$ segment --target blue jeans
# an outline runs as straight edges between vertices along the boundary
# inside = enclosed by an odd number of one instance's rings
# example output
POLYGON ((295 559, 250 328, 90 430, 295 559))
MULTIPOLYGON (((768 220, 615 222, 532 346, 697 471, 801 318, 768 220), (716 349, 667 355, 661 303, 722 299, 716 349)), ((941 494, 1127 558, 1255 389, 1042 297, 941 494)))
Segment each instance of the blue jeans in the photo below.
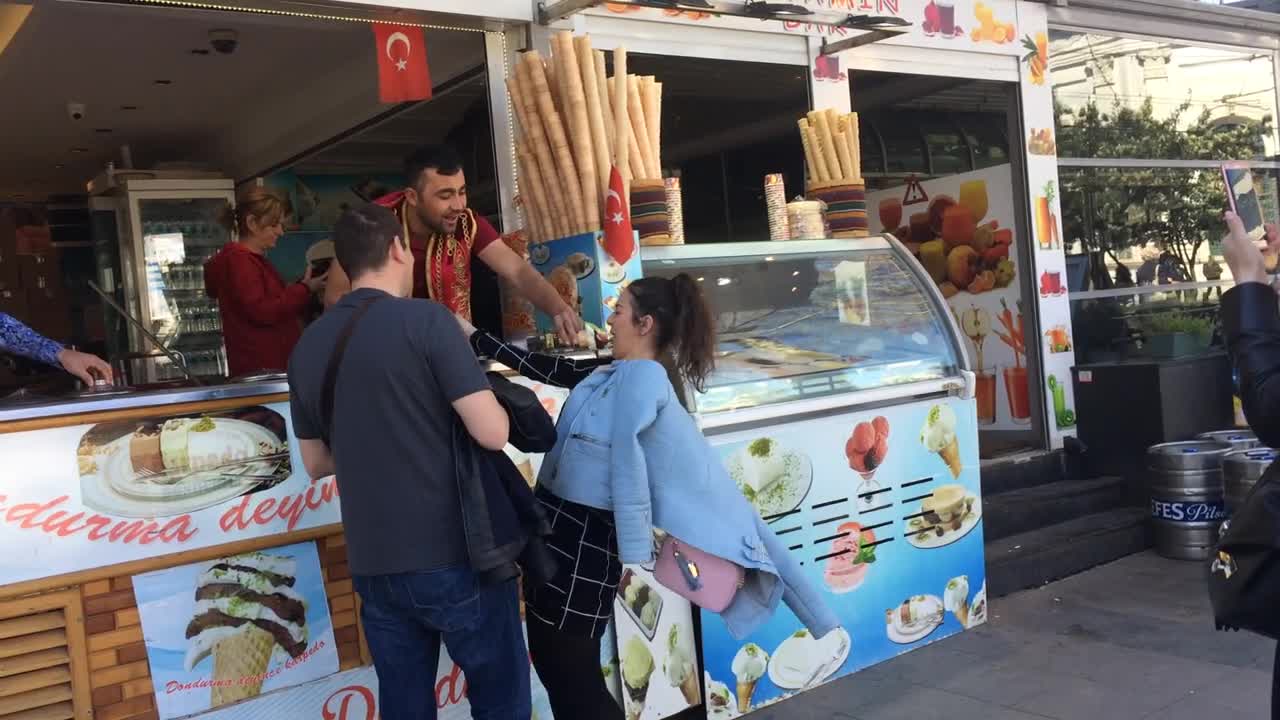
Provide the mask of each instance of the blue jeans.
POLYGON ((530 664, 519 613, 519 599, 515 580, 491 586, 480 586, 473 571, 464 567, 436 571, 356 577, 352 581, 362 600, 361 619, 379 681, 380 716, 384 720, 434 720, 437 716, 436 682, 441 640, 465 676, 473 720, 529 720, 531 716, 530 664))

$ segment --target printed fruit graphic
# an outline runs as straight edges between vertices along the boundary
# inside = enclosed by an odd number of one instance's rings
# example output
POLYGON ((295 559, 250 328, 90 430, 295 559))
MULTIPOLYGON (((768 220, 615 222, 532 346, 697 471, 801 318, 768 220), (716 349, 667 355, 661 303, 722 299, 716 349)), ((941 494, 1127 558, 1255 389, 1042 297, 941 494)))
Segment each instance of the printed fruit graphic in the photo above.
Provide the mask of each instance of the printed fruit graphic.
POLYGON ((947 278, 958 288, 968 288, 975 278, 979 259, 979 255, 973 248, 966 246, 961 246, 954 249, 947 257, 947 278))
POLYGON ((993 42, 999 44, 1011 42, 1016 38, 1016 29, 1012 23, 1006 23, 997 19, 992 8, 984 3, 979 2, 975 6, 974 13, 979 25, 971 34, 971 39, 975 42, 993 42))
POLYGON ((991 320, 990 315, 985 309, 972 305, 971 308, 960 313, 961 328, 966 335, 971 338, 984 338, 991 333, 991 320))
POLYGON ((994 235, 994 230, 986 225, 977 227, 973 237, 972 246, 979 252, 984 254, 995 244, 994 235))
POLYGON ((931 240, 920 245, 919 257, 923 266, 935 282, 940 283, 948 279, 948 261, 944 244, 942 240, 931 240))
POLYGON ((888 451, 887 441, 889 433, 889 424, 887 418, 879 415, 870 422, 859 422, 846 443, 845 451, 850 468, 860 473, 867 474, 872 473, 883 463, 888 451))
POLYGON ((1048 62, 1047 33, 1041 32, 1036 34, 1034 39, 1029 35, 1025 36, 1022 42, 1024 49, 1028 50, 1028 54, 1024 57, 1024 61, 1028 63, 1031 83, 1037 85, 1044 85, 1046 72, 1048 68, 1048 62))
POLYGON ((929 212, 915 213, 910 217, 909 222, 910 223, 909 234, 911 241, 920 243, 924 243, 935 239, 936 235, 931 226, 931 217, 929 212))
POLYGON ((940 291, 945 299, 949 299, 957 295, 959 291, 955 285, 949 281, 944 281, 939 286, 940 291))
POLYGON ((995 274, 995 286, 1001 288, 1008 287, 1014 279, 1015 273, 1014 266, 1011 260, 1005 258, 996 265, 995 274))
POLYGON ((941 233, 945 248, 948 253, 961 246, 972 246, 977 228, 972 211, 962 205, 952 205, 944 210, 941 233))
POLYGON ((930 203, 928 210, 929 224, 932 234, 928 239, 933 239, 933 237, 942 235, 943 231, 944 217, 947 209, 953 207, 957 204, 954 199, 946 195, 937 195, 930 203))

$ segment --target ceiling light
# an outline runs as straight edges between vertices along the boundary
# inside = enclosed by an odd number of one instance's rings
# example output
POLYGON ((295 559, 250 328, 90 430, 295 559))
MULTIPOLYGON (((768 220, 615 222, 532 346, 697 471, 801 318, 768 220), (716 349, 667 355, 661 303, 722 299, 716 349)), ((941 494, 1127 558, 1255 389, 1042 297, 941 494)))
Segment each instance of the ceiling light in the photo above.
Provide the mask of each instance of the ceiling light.
POLYGON ((202 56, 206 56, 210 54, 210 50, 199 48, 190 50, 190 54, 195 55, 202 56))
POLYGON ((133 105, 122 105, 119 110, 126 111, 134 111, 139 110, 139 106, 133 105))
POLYGON ((94 133, 103 134, 109 134, 113 132, 113 128, 96 128, 94 133))
POLYGON ((81 154, 88 153, 90 149, 82 147, 73 147, 71 150, 72 153, 81 154))
POLYGON ((164 79, 158 79, 154 81, 154 84, 159 85, 163 85, 165 86, 174 84, 172 80, 164 79))

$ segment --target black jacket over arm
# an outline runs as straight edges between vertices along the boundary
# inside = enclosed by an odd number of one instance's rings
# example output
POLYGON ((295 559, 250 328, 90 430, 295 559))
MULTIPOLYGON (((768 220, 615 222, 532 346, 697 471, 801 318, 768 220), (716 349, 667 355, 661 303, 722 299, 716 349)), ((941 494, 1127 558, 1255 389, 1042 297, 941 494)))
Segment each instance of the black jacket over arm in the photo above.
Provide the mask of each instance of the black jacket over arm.
POLYGON ((1260 282, 1241 283, 1227 292, 1222 299, 1221 316, 1224 334, 1233 363, 1239 374, 1241 403, 1251 428, 1265 446, 1280 447, 1280 304, 1273 288, 1260 282))

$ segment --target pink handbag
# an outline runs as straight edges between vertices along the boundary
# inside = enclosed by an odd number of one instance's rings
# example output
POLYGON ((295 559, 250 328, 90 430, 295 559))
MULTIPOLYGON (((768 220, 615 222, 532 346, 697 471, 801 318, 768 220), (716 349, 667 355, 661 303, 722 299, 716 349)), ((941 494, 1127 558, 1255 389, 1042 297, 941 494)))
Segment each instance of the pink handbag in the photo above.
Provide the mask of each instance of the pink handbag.
POLYGON ((732 602, 737 592, 743 585, 745 577, 744 569, 738 565, 667 536, 662 543, 655 566, 654 577, 659 583, 698 606, 715 613, 723 612, 732 602))

